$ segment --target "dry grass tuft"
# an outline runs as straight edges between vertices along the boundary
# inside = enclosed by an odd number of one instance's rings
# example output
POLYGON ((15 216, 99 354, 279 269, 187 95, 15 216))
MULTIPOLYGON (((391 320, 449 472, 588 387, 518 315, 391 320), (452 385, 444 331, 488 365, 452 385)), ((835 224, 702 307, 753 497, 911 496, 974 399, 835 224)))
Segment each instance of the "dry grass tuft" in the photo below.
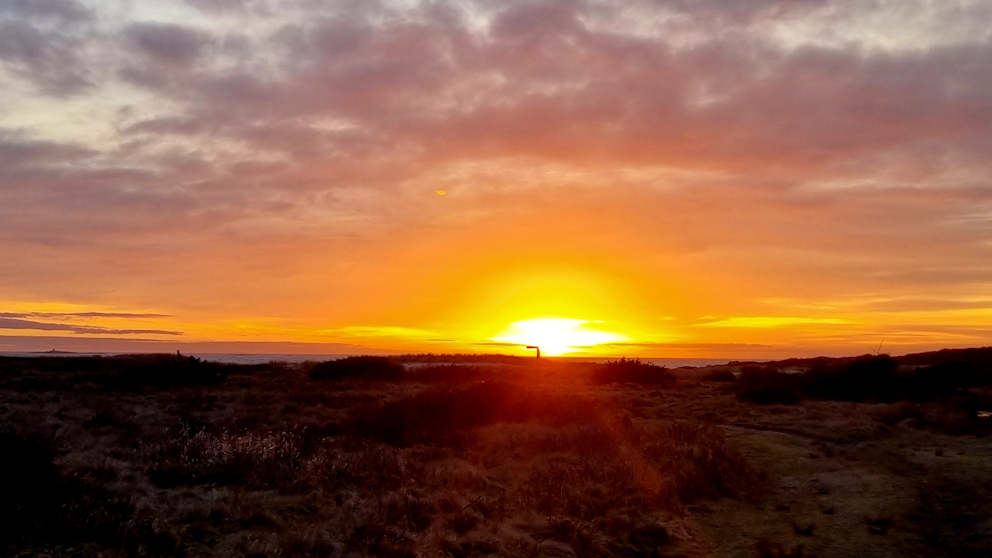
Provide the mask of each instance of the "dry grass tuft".
POLYGON ((888 531, 892 526, 893 522, 892 516, 876 515, 865 518, 868 525, 868 529, 871 534, 882 535, 886 535, 888 531))
POLYGON ((763 538, 756 542, 755 548, 759 558, 802 558, 804 555, 803 545, 799 545, 788 551, 782 544, 773 541, 767 538, 763 538))
POLYGON ((813 536, 816 525, 813 521, 809 521, 802 523, 795 521, 793 523, 793 528, 794 532, 798 535, 807 536, 813 536))

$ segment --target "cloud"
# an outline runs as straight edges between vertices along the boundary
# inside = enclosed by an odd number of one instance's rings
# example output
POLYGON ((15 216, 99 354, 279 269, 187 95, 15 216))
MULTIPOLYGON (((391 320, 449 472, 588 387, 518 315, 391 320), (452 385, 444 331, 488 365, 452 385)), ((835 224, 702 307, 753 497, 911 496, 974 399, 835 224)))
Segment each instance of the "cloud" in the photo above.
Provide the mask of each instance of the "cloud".
POLYGON ((9 183, 12 178, 11 172, 19 168, 28 168, 36 172, 43 166, 53 166, 76 162, 96 154, 96 152, 83 146, 57 142, 32 140, 21 137, 22 135, 0 128, 0 164, 5 170, 4 174, 0 176, 0 181, 5 179, 9 183))
POLYGON ((848 325, 852 323, 843 319, 833 318, 799 317, 792 316, 744 316, 740 317, 731 317, 709 322, 697 324, 703 327, 724 327, 753 329, 758 328, 772 328, 817 325, 848 325))
POLYGON ((268 14, 272 11, 265 0, 186 0, 187 3, 205 12, 213 14, 228 14, 232 13, 241 14, 249 13, 260 14, 268 14))
POLYGON ((8 70, 31 81, 47 94, 62 97, 81 93, 93 85, 82 54, 91 32, 92 14, 85 7, 71 0, 8 0, 0 4, 0 61, 8 70))
POLYGON ((144 23, 138 23, 129 25, 125 32, 129 43, 138 49, 155 62, 179 66, 189 66, 197 60, 210 40, 208 35, 201 31, 174 24, 144 23))
POLYGON ((26 19, 38 21, 55 21, 61 24, 68 24, 89 21, 92 17, 91 12, 75 0, 4 0, 0 5, 0 17, 9 17, 26 19))
POLYGON ((120 329, 70 324, 53 323, 4 317, 0 317, 0 329, 10 329, 50 331, 70 331, 76 334, 93 334, 116 335, 147 334, 179 336, 183 332, 175 331, 148 329, 120 329))
MULTIPOLYGON (((221 296, 232 305, 291 296, 295 286, 334 268, 327 281, 363 294, 363 269, 386 269, 400 248, 466 251, 472 255, 501 250, 502 237, 518 235, 555 253, 626 249, 633 266, 659 276, 690 268, 701 277, 731 269, 756 300, 782 289, 799 298, 862 290, 944 299, 950 290, 981 288, 991 282, 992 217, 992 81, 991 3, 730 1, 354 2, 191 0, 168 11, 122 11, 108 4, 17 0, 0 3, 0 57, 5 65, 0 101, 16 101, 0 122, 0 258, 12 263, 0 273, 0 284, 40 299, 50 296, 130 296, 144 309, 143 296, 208 308, 221 296), (238 280, 240 299, 218 285, 238 280), (75 280, 66 282, 56 271, 68 265, 75 280)), ((749 307, 706 314, 764 316, 767 309, 749 307)), ((404 323, 388 315, 363 317, 354 323, 404 323)))
POLYGON ((89 87, 91 83, 78 56, 78 42, 73 38, 54 31, 43 31, 24 23, 0 20, 0 58, 10 70, 31 80, 49 94, 57 96, 64 96, 78 93, 89 87))
POLYGON ((53 318, 60 319, 83 318, 128 318, 133 319, 152 318, 173 317, 167 314, 147 313, 125 313, 103 312, 73 312, 69 313, 55 312, 0 312, 0 317, 7 318, 23 318, 27 317, 40 318, 53 318))
MULTIPOLYGON (((166 75, 149 71, 128 74, 132 81, 187 105, 185 116, 144 121, 129 131, 228 138, 274 154, 313 159, 314 154, 375 162, 370 153, 403 157, 416 153, 418 166, 468 159, 530 155, 569 162, 580 159, 606 165, 655 163, 699 168, 716 166, 739 173, 780 168, 795 175, 832 177, 897 172, 916 178, 944 174, 959 163, 979 164, 987 142, 990 88, 980 76, 990 60, 988 43, 959 45, 903 56, 810 46, 787 50, 740 23, 740 33, 718 36, 692 47, 676 49, 662 38, 598 31, 586 21, 596 10, 581 3, 516 4, 495 14, 483 38, 472 31, 464 15, 440 8, 373 20, 316 17, 310 22, 296 22, 270 37, 255 37, 255 49, 274 53, 282 63, 278 72, 264 71, 248 62, 224 71, 166 75), (323 120, 343 124, 348 133, 326 129, 323 120), (258 133, 263 130, 280 130, 280 136, 258 133)), ((175 36, 157 47, 165 59, 194 60, 196 40, 175 36)), ((705 19, 690 9, 684 17, 705 19)))

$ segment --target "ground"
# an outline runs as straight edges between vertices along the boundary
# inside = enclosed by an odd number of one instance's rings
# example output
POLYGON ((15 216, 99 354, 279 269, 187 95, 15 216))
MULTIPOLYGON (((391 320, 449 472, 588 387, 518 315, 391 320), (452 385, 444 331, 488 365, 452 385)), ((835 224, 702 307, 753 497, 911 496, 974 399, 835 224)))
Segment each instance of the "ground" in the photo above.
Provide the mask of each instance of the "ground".
POLYGON ((923 402, 836 401, 803 397, 791 404, 758 404, 742 396, 738 382, 705 380, 720 370, 740 375, 743 364, 711 369, 675 369, 653 381, 641 369, 634 384, 596 371, 596 364, 508 359, 423 366, 408 359, 375 369, 374 380, 363 379, 361 365, 349 378, 324 371, 313 380, 314 365, 216 366, 180 356, 137 359, 0 359, 0 426, 5 461, 2 555, 95 556, 804 556, 988 556, 992 550, 992 440, 978 417, 963 426, 934 418, 964 396, 923 402))

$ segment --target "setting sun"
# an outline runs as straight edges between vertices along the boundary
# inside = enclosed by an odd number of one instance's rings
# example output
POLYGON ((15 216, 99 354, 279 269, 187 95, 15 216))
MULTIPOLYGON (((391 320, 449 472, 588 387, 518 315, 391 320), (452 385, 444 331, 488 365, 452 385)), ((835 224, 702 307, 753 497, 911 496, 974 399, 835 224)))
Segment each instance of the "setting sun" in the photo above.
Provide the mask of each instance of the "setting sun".
POLYGON ((590 324, 601 323, 587 320, 556 318, 545 318, 520 321, 512 323, 502 332, 490 340, 529 346, 536 346, 545 354, 553 356, 573 353, 599 345, 628 341, 628 337, 617 333, 593 329, 590 324))

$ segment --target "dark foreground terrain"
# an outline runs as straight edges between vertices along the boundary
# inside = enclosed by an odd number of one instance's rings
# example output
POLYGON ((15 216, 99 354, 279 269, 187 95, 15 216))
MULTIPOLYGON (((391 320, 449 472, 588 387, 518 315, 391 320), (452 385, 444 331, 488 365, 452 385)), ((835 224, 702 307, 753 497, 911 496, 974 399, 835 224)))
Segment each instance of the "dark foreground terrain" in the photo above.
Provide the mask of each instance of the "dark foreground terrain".
POLYGON ((178 355, 0 358, 0 555, 22 556, 822 556, 992 556, 992 350, 975 349, 890 358, 814 359, 668 370, 628 360, 601 365, 503 357, 367 357, 301 365, 221 366, 178 355))

